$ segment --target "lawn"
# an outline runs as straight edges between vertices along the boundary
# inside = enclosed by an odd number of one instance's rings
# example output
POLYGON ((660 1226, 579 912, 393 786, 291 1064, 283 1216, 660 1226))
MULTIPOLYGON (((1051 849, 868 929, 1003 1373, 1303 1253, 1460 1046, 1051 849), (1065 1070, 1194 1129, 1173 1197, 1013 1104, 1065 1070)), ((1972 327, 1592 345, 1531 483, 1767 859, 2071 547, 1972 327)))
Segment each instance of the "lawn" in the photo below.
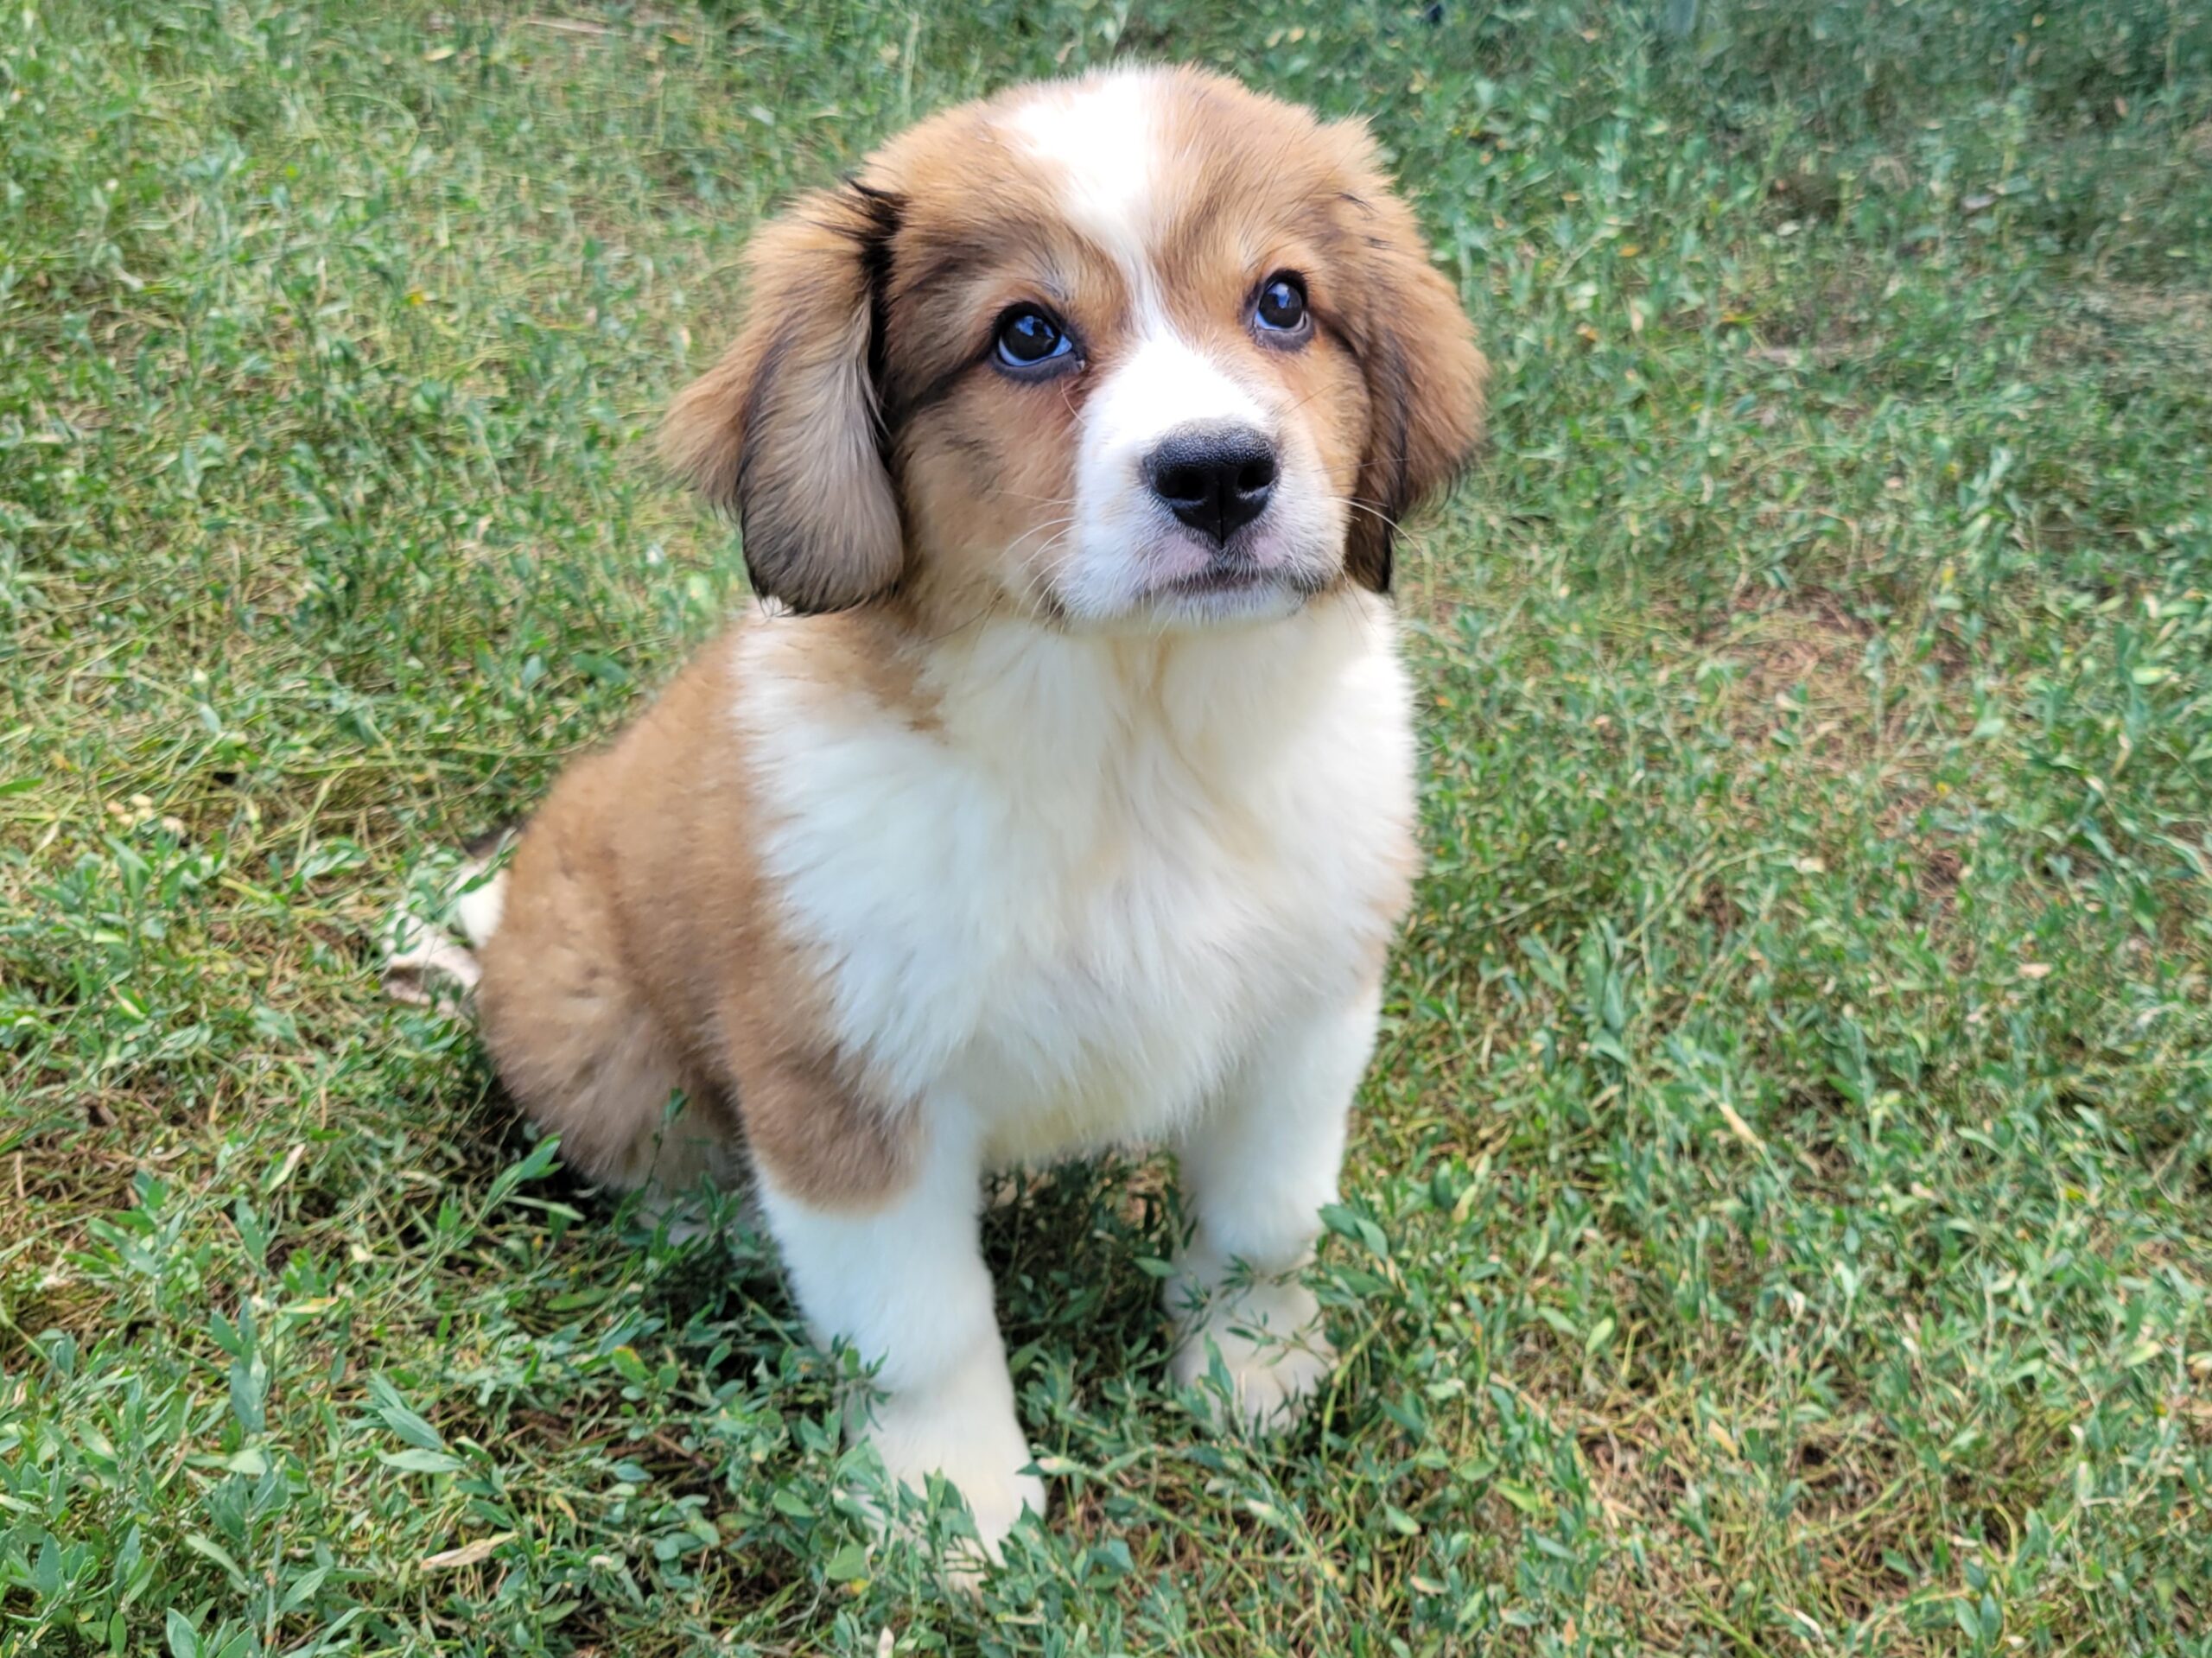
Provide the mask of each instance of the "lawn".
POLYGON ((2187 0, 1517 4, 1018 0, 921 6, 16 0, 0 16, 0 1653, 1173 1655, 2212 1653, 2212 10, 2187 0), (1314 1418, 1277 1443, 1224 1435, 1167 1385, 1154 1291, 1173 1223, 1157 1166, 1039 1172, 989 1227, 1018 1388, 1057 1506, 976 1604, 945 1602, 912 1549, 866 1550, 832 1429, 836 1367, 803 1345, 765 1246, 746 1232, 680 1243, 566 1174, 504 1105, 466 1023, 380 997, 380 918, 467 838, 529 810, 564 757, 613 729, 741 598, 735 537, 657 473, 649 435, 671 392, 728 337, 748 226, 925 111, 1012 79, 1133 54, 1197 60, 1376 126, 1493 356, 1493 439, 1466 486, 1402 550, 1400 598, 1423 706, 1428 861, 1317 1282, 1347 1362, 1314 1418))

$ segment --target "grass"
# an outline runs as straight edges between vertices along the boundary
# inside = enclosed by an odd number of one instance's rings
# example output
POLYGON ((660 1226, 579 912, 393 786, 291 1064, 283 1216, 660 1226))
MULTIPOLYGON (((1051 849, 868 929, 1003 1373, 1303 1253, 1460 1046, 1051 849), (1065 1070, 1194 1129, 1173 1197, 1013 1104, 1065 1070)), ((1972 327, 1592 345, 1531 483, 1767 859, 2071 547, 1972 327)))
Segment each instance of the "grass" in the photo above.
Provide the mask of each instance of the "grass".
POLYGON ((264 0, 17 0, 0 25, 0 1651, 30 1654, 2212 1654, 2212 13, 2182 1, 1516 5, 990 0, 964 6, 274 5, 264 0), (730 332, 735 257, 757 216, 927 109, 1019 77, 1129 54, 1211 60, 1325 110, 1373 117, 1497 364, 1494 442, 1470 484, 1404 554, 1402 599, 1426 709, 1427 874, 1406 939, 1320 1286, 1348 1361, 1319 1419, 1278 1445, 1221 1437, 1167 1387, 1148 1269, 1167 1244, 1155 1170, 1064 1169, 993 1225, 1016 1381, 1058 1506, 976 1608, 943 1604, 910 1550, 865 1553, 831 1430, 832 1369, 804 1349, 760 1245, 675 1242, 563 1175, 504 1108, 466 1028, 378 998, 378 919, 458 841, 531 807, 564 756, 609 730, 717 624, 742 582, 732 537, 655 476, 644 440, 670 393, 730 332))

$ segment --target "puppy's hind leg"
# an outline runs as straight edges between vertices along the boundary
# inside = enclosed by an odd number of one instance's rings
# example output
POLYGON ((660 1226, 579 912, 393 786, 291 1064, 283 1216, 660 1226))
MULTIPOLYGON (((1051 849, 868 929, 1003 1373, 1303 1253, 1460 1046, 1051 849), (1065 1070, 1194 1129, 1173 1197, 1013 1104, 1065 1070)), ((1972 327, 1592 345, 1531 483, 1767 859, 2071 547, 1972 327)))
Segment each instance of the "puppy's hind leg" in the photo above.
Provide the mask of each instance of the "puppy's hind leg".
POLYGON ((742 1173, 736 1133, 718 1093, 687 1061, 625 961, 604 890, 559 854, 557 842, 532 831, 509 871, 460 899, 462 923, 482 940, 477 1011, 485 1041, 511 1096, 543 1128, 561 1137, 563 1160, 588 1178, 621 1189, 645 1188, 664 1198, 681 1198, 704 1179, 733 1185, 742 1173))

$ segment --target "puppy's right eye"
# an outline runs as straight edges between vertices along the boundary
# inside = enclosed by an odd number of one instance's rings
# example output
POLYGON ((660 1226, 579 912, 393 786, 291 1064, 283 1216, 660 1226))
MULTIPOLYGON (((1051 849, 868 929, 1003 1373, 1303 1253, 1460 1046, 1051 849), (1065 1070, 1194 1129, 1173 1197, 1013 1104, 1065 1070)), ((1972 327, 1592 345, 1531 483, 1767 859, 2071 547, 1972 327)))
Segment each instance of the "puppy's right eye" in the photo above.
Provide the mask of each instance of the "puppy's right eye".
POLYGON ((995 338, 995 354, 1001 365, 1014 370, 1033 371, 1073 354, 1073 342, 1065 328, 1038 306, 1021 306, 1008 312, 1000 320, 995 338))

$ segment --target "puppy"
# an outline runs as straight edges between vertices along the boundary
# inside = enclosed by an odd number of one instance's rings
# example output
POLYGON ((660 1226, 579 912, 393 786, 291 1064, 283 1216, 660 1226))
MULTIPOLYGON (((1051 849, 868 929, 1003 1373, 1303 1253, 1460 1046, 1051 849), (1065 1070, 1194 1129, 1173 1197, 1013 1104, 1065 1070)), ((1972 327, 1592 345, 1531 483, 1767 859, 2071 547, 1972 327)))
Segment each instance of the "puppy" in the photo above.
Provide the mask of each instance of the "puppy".
POLYGON ((1478 437, 1484 365, 1452 289, 1435 272, 1366 135, 1191 69, 1135 68, 1020 88, 927 120, 757 235, 747 321, 729 353, 677 400, 664 436, 673 467, 738 518, 759 607, 688 669, 614 746, 569 771, 475 909, 482 1029, 509 1090, 596 1179, 668 1189, 750 1178, 809 1325, 879 1368, 849 1426, 910 1488, 938 1473, 963 1494, 987 1551, 1046 1498, 1016 1407, 977 1234, 983 1174, 1139 1140, 1173 1147, 1194 1226, 1166 1287, 1178 1383, 1221 1362, 1252 1424, 1285 1420, 1332 1363, 1301 1273, 1335 1188, 1353 1091, 1372 1049, 1386 952, 1415 871, 1413 734, 1387 598, 1396 520, 1454 477, 1478 437))

